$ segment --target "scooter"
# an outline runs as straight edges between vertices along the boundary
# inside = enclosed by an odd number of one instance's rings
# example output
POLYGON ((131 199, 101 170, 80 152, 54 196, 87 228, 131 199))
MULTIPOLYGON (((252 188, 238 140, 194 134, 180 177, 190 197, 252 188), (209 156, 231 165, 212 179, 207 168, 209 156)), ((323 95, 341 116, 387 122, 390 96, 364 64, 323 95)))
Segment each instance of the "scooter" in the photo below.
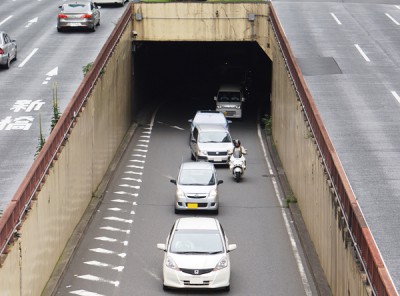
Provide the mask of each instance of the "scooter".
POLYGON ((229 162, 229 167, 232 174, 236 182, 240 182, 240 180, 242 177, 245 171, 246 167, 246 160, 243 153, 239 150, 237 149, 233 149, 233 151, 230 157, 229 162))

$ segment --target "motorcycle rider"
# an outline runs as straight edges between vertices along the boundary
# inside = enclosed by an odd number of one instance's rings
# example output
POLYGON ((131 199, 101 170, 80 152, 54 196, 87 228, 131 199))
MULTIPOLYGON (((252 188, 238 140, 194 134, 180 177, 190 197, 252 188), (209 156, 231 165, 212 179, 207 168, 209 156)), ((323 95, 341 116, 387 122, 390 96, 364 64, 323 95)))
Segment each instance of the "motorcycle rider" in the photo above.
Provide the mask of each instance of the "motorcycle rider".
POLYGON ((228 152, 230 153, 228 154, 232 155, 235 150, 239 150, 241 156, 243 153, 243 155, 247 154, 246 149, 241 145, 241 141, 239 139, 235 139, 233 140, 234 148, 228 152))

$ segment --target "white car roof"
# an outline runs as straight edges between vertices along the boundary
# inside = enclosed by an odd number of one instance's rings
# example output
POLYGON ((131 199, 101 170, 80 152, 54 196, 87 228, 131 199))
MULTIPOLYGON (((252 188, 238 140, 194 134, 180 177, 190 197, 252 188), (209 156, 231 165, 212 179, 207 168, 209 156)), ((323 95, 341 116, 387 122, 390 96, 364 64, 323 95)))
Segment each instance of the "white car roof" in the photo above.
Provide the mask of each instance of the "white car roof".
POLYGON ((181 164, 181 169, 214 169, 214 164, 209 162, 185 162, 181 164))
POLYGON ((219 230, 218 224, 219 224, 218 220, 214 218, 204 217, 185 217, 183 218, 179 218, 177 222, 176 230, 191 229, 204 229, 215 230, 219 230))

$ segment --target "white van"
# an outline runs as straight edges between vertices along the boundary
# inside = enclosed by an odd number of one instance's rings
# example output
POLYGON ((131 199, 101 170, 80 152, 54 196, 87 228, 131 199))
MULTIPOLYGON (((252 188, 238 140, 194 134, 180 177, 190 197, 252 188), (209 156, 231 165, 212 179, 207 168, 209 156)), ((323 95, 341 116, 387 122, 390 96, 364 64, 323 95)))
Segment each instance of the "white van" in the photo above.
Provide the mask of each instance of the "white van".
POLYGON ((221 112, 228 118, 241 118, 242 116, 243 103, 245 100, 242 89, 240 84, 225 84, 221 85, 216 96, 213 98, 216 102, 216 110, 221 112))

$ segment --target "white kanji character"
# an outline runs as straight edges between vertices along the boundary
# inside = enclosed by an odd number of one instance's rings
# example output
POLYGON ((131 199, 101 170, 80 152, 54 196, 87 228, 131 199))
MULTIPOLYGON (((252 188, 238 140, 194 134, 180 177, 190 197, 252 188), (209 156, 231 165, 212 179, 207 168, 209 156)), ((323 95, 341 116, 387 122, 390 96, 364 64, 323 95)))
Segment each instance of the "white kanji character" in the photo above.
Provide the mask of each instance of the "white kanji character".
POLYGON ((12 122, 12 118, 11 116, 7 116, 7 117, 1 120, 0 123, 0 130, 3 130, 6 126, 12 122))
POLYGON ((36 111, 40 109, 40 108, 46 103, 41 100, 36 100, 32 102, 31 102, 27 109, 26 108, 26 112, 29 112, 33 110, 34 109, 36 111))
POLYGON ((7 125, 6 130, 29 130, 31 126, 34 119, 32 116, 22 116, 14 119, 14 122, 7 125))
POLYGON ((26 109, 32 101, 30 100, 17 100, 15 104, 9 109, 12 110, 15 112, 18 112, 22 110, 26 110, 26 109))

